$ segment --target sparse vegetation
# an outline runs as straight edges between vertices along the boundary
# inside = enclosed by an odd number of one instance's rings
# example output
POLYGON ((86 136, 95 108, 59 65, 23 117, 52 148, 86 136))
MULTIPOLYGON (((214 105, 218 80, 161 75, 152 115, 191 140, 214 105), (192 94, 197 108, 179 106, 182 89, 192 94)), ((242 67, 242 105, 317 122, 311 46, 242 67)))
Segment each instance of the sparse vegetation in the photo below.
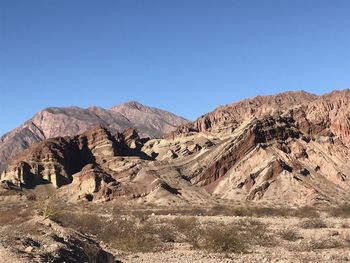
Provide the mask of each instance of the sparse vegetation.
POLYGON ((124 251, 135 252, 145 252, 154 251, 159 243, 155 236, 151 234, 152 232, 147 229, 147 226, 140 226, 135 224, 135 222, 126 220, 119 220, 113 224, 111 224, 104 228, 98 236, 105 242, 109 243, 114 247, 124 251))
POLYGON ((310 218, 312 219, 307 219, 301 222, 300 225, 302 228, 307 229, 313 229, 322 228, 326 228, 327 226, 323 219, 319 218, 310 218))
POLYGON ((101 232, 102 227, 102 223, 101 219, 98 215, 91 213, 83 212, 79 212, 73 213, 75 212, 61 211, 63 212, 56 213, 52 219, 60 224, 65 227, 69 227, 77 230, 84 233, 89 234, 96 235, 101 232))
POLYGON ((32 193, 30 193, 26 195, 27 200, 32 201, 36 201, 37 199, 37 198, 36 194, 32 193))
POLYGON ((50 201, 49 199, 48 201, 39 200, 36 204, 38 214, 42 216, 45 219, 54 219, 54 217, 58 214, 58 210, 56 208, 50 201))
POLYGON ((278 232, 278 235, 284 240, 292 242, 294 242, 301 238, 300 237, 299 233, 296 230, 288 228, 287 229, 283 229, 278 232))
POLYGON ((198 220, 194 217, 177 217, 169 222, 174 227, 176 232, 179 233, 180 237, 180 241, 182 241, 189 242, 195 249, 199 246, 198 242, 201 234, 200 231, 200 225, 198 220))
POLYGON ((298 251, 309 251, 326 249, 339 248, 343 247, 343 245, 339 240, 333 239, 320 239, 312 238, 301 243, 296 247, 292 247, 292 249, 294 249, 298 251))
POLYGON ((92 245, 87 242, 88 243, 84 243, 82 249, 87 258, 89 263, 98 263, 98 258, 97 256, 98 254, 101 250, 102 249, 96 246, 97 245, 92 245))
MULTIPOLYGON (((98 207, 93 204, 86 203, 79 205, 64 206, 61 202, 50 200, 42 202, 40 198, 34 202, 26 200, 30 207, 17 209, 15 213, 0 213, 0 225, 12 225, 21 215, 36 210, 44 218, 49 218, 64 227, 71 228, 83 233, 92 240, 100 241, 112 248, 127 254, 139 252, 153 252, 171 250, 181 244, 195 250, 217 253, 228 256, 232 253, 240 253, 248 255, 258 247, 278 247, 278 249, 286 249, 293 253, 297 251, 303 252, 320 250, 345 249, 350 247, 350 235, 338 226, 350 224, 344 216, 339 218, 335 221, 330 217, 324 220, 324 214, 330 210, 324 209, 320 213, 316 210, 306 208, 292 209, 283 208, 259 209, 248 207, 234 207, 219 206, 211 208, 205 208, 185 209, 185 215, 170 213, 170 209, 147 206, 145 208, 129 209, 125 207, 118 207, 118 211, 110 207, 98 207), (314 232, 318 235, 310 237, 309 233, 314 232), (336 223, 337 229, 329 227, 336 223), (318 231, 321 228, 329 228, 326 230, 318 231), (271 223, 277 220, 277 226, 271 223), (335 231, 339 234, 331 234, 335 231)), ((99 247, 82 246, 81 248, 88 262, 95 262, 99 247)), ((40 229, 38 232, 28 230, 36 226, 28 224, 21 223, 20 234, 41 235, 40 229)), ((18 233, 8 235, 8 239, 13 239, 12 243, 7 243, 15 245, 18 233)), ((176 213, 180 213, 182 209, 176 209, 176 213)), ((7 211, 12 211, 9 206, 7 211)))
POLYGON ((247 243, 244 236, 240 234, 239 230, 235 227, 218 224, 216 225, 212 225, 207 228, 202 230, 201 234, 202 240, 200 247, 209 251, 216 252, 234 252, 239 253, 246 252, 247 243))
POLYGON ((350 203, 345 203, 341 205, 338 205, 340 206, 330 208, 328 212, 330 216, 336 217, 349 218, 350 216, 350 203))
POLYGON ((350 245, 350 233, 346 233, 344 240, 346 243, 350 245))

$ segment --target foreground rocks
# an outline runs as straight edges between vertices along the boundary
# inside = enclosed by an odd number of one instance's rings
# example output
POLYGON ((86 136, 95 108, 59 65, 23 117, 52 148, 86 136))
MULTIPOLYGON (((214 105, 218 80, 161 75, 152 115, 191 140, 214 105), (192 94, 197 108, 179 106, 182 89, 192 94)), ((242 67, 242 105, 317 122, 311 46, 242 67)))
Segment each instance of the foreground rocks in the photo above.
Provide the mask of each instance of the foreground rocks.
POLYGON ((0 255, 4 262, 19 263, 35 262, 38 263, 55 263, 70 262, 74 263, 87 262, 110 263, 118 262, 112 254, 104 249, 92 238, 73 229, 65 228, 50 220, 34 214, 36 212, 27 206, 21 208, 17 206, 11 205, 12 211, 5 209, 6 202, 2 201, 4 206, 1 210, 0 243, 0 255), (6 216, 10 217, 9 213, 20 214, 11 221, 5 222, 6 216), (21 212, 17 211, 19 208, 21 212))

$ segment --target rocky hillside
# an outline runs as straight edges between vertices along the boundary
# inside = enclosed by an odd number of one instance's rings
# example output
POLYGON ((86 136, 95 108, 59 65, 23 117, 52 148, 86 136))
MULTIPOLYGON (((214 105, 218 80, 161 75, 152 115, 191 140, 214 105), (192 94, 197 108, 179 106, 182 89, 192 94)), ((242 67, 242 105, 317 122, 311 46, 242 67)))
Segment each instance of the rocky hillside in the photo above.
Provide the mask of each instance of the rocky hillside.
POLYGON ((6 165, 8 160, 13 157, 18 153, 35 143, 51 138, 62 136, 71 136, 79 134, 98 125, 102 125, 107 128, 112 132, 122 131, 127 128, 136 128, 143 137, 159 138, 188 121, 183 118, 179 117, 171 113, 155 108, 145 106, 137 102, 133 101, 132 102, 124 103, 111 109, 105 109, 97 107, 92 107, 85 109, 76 107, 60 108, 47 108, 37 114, 31 119, 12 131, 4 135, 0 139, 0 172, 6 165))
POLYGON ((133 202, 145 202, 161 204, 196 203, 208 204, 229 200, 237 200, 248 202, 280 203, 294 205, 329 204, 341 203, 349 200, 350 194, 349 102, 350 90, 337 91, 321 96, 317 96, 301 92, 289 92, 272 96, 258 97, 222 107, 190 124, 183 126, 163 139, 141 140, 135 130, 130 129, 114 135, 103 127, 98 127, 80 135, 76 136, 47 140, 30 148, 21 155, 14 159, 0 177, 5 187, 34 187, 38 184, 49 182, 58 188, 57 193, 71 201, 83 199, 95 201, 116 199, 133 202))
POLYGON ((305 103, 308 103, 317 99, 317 96, 303 91, 298 92, 287 92, 269 96, 258 96, 253 98, 245 99, 229 105, 219 107, 213 111, 200 117, 194 122, 188 123, 180 127, 177 131, 177 133, 192 131, 199 131, 218 130, 229 126, 235 128, 248 118, 254 116, 258 118, 274 114, 280 114, 286 110, 293 108, 305 103))
POLYGON ((205 115, 199 118, 194 122, 185 124, 178 129, 175 133, 185 133, 191 131, 199 132, 202 131, 217 131, 230 127, 234 129, 238 127, 243 121, 250 117, 262 118, 271 115, 278 115, 289 111, 296 119, 299 123, 300 128, 305 130, 305 132, 313 132, 318 133, 322 130, 331 132, 338 136, 345 144, 349 145, 350 141, 349 133, 350 129, 350 90, 344 90, 342 91, 334 91, 328 94, 322 96, 318 96, 304 92, 287 92, 270 96, 260 96, 248 99, 229 105, 219 107, 212 112, 205 115))

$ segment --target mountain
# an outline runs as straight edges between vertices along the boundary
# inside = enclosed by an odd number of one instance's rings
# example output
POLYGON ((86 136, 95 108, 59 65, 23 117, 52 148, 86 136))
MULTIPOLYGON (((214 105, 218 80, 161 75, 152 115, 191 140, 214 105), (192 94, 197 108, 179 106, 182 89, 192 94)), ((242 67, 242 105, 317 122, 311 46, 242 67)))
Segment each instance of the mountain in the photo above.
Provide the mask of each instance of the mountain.
POLYGON ((254 98, 248 99, 229 105, 219 107, 212 112, 205 115, 199 118, 194 122, 186 124, 177 129, 176 134, 191 131, 209 131, 214 132, 218 130, 230 128, 235 129, 245 120, 250 117, 260 118, 273 115, 279 115, 289 111, 299 122, 300 128, 309 133, 318 133, 322 131, 332 132, 340 138, 342 142, 348 145, 350 144, 350 138, 349 134, 350 128, 349 114, 350 110, 350 90, 345 90, 341 91, 334 91, 322 96, 318 96, 301 91, 299 92, 287 92, 269 96, 259 96, 254 98))
POLYGON ((179 134, 183 131, 212 131, 218 129, 230 127, 235 128, 240 125, 243 121, 252 116, 254 116, 258 118, 274 114, 281 114, 286 110, 300 105, 309 103, 317 99, 319 96, 302 91, 298 91, 294 92, 286 92, 274 95, 266 96, 259 96, 242 100, 236 103, 219 107, 213 111, 200 117, 194 122, 187 123, 178 129, 179 134))
POLYGON ((69 201, 84 199, 96 201, 117 199, 130 202, 153 203, 165 205, 182 203, 203 204, 232 201, 259 202, 266 204, 312 205, 319 204, 333 204, 345 202, 350 198, 350 104, 350 90, 342 90, 318 96, 302 92, 290 92, 267 96, 261 96, 220 107, 191 123, 185 124, 161 139, 141 139, 135 130, 129 129, 122 133, 113 133, 106 127, 99 126, 79 135, 46 140, 31 147, 12 160, 0 177, 7 188, 15 187, 34 188, 37 184, 52 183, 57 189, 57 193, 69 201))
POLYGON ((99 124, 107 127, 114 133, 131 127, 136 128, 142 137, 160 138, 165 134, 175 129, 180 125, 189 121, 166 111, 146 106, 134 101, 131 101, 114 107, 111 109, 105 109, 98 107, 90 107, 86 109, 77 107, 57 108, 48 108, 38 113, 19 127, 7 133, 0 138, 0 171, 2 171, 10 159, 33 144, 50 138, 76 135, 94 127, 99 124))

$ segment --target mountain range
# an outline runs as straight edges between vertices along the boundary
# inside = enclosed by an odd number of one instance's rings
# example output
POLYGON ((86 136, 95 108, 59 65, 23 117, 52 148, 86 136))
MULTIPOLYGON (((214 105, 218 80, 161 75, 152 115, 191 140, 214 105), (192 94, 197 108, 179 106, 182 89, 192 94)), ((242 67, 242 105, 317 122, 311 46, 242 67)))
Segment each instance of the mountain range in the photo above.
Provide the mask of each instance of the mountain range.
POLYGON ((98 125, 102 125, 107 128, 112 132, 122 131, 131 127, 136 128, 142 137, 159 138, 172 131, 182 124, 189 121, 163 110, 145 106, 135 101, 131 101, 108 109, 97 107, 90 107, 86 109, 77 107, 57 108, 47 108, 41 111, 23 124, 11 131, 0 137, 0 171, 2 171, 7 164, 8 160, 15 156, 18 153, 26 149, 35 143, 51 138, 62 136, 72 136, 86 131, 98 125))
POLYGON ((34 134, 21 149, 28 148, 12 159, 0 177, 7 186, 34 188, 40 184, 49 183, 55 186, 57 193, 69 201, 83 200, 96 201, 119 200, 130 202, 165 204, 180 203, 207 204, 230 200, 247 202, 280 203, 293 205, 330 204, 345 202, 350 196, 350 90, 342 90, 318 96, 304 92, 289 92, 268 96, 259 96, 220 107, 192 122, 159 110, 156 119, 152 109, 133 102, 107 110, 96 108, 84 110, 77 108, 46 110, 9 134, 22 134, 18 138, 29 138, 26 133, 34 134), (95 116, 103 116, 104 122, 95 122, 95 116), (78 116, 79 120, 72 122, 72 116, 78 116), (137 114, 137 109, 142 109, 142 116, 137 114), (38 127, 38 119, 43 121, 38 127), (42 141, 31 146, 35 141, 42 141))

